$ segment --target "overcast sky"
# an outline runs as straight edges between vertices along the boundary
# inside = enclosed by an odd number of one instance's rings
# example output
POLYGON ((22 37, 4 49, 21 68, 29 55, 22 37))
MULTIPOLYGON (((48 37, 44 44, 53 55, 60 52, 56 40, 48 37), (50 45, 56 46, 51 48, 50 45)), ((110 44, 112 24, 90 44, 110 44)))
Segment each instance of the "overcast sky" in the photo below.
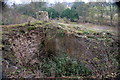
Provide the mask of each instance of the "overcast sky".
MULTIPOLYGON (((113 0, 43 0, 45 1, 50 3, 59 2, 68 2, 81 1, 87 2, 92 1, 111 1, 113 0)), ((12 4, 13 3, 19 4, 23 3, 27 3, 31 1, 31 0, 7 0, 10 1, 8 2, 12 4)), ((42 0, 32 0, 33 1, 44 1, 42 0)))
MULTIPOLYGON (((16 4, 27 3, 31 1, 31 0, 8 0, 9 3, 11 3, 15 2, 16 4)), ((45 0, 45 1, 50 3, 59 2, 64 2, 62 1, 67 2, 74 2, 74 0, 45 0)), ((32 0, 34 1, 39 1, 37 0, 32 0)))
MULTIPOLYGON (((8 0, 9 3, 17 3, 15 4, 27 3, 31 1, 31 0, 8 0)), ((77 0, 43 0, 50 3, 61 2, 73 2, 77 0)), ((88 2, 88 0, 83 0, 84 2, 88 2)), ((32 0, 34 1, 40 1, 38 0, 32 0)), ((79 1, 80 1, 81 0, 79 0, 79 1)))

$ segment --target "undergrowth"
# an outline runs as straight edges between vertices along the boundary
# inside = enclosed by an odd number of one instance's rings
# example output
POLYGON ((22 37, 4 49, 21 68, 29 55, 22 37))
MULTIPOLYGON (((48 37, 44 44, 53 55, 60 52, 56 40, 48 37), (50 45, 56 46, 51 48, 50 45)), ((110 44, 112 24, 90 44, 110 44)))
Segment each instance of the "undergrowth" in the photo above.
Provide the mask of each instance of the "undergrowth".
POLYGON ((85 67, 86 66, 80 63, 75 60, 70 59, 70 58, 67 54, 62 52, 63 53, 59 53, 58 55, 51 58, 45 58, 43 62, 44 63, 42 63, 40 68, 45 75, 49 77, 51 76, 60 77, 67 76, 71 77, 86 76, 92 75, 92 71, 89 69, 85 67))

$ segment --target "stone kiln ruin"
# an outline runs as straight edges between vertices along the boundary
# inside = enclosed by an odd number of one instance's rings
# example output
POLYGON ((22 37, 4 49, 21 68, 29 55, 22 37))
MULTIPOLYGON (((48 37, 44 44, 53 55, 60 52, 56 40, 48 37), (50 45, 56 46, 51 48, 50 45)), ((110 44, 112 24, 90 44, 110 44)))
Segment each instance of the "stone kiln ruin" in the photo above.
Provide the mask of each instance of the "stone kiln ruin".
POLYGON ((48 21, 49 20, 48 16, 48 12, 44 11, 40 11, 36 13, 36 18, 39 20, 44 21, 48 21))
MULTIPOLYGON (((71 60, 75 60, 79 62, 77 63, 83 64, 92 71, 96 78, 109 77, 113 76, 114 77, 116 76, 117 66, 118 68, 118 63, 115 58, 116 54, 120 54, 118 52, 118 42, 117 38, 119 38, 114 34, 109 33, 105 32, 104 38, 103 36, 103 32, 92 32, 88 34, 84 33, 79 34, 74 33, 70 33, 61 26, 63 25, 56 26, 56 25, 52 23, 48 25, 45 26, 46 22, 41 24, 41 22, 39 23, 37 22, 32 26, 23 25, 19 26, 20 25, 14 26, 9 26, 11 27, 5 26, 1 28, 4 32, 2 35, 2 42, 3 46, 2 49, 3 59, 2 63, 3 71, 8 77, 17 78, 21 77, 26 78, 41 78, 48 77, 42 70, 41 66, 38 66, 43 63, 45 58, 54 58, 52 57, 58 55, 59 51, 62 55, 63 52, 69 55, 71 59, 71 60)), ((66 27, 66 26, 62 26, 64 27, 66 27)), ((54 74, 57 75, 57 73, 54 74)), ((45 68, 46 70, 46 65, 45 68)))

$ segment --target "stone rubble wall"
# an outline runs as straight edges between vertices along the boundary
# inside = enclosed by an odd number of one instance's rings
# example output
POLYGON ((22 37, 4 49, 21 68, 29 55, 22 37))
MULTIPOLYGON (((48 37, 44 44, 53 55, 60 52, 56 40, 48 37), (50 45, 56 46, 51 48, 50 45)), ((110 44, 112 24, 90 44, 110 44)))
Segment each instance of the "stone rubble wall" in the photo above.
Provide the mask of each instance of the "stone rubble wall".
MULTIPOLYGON (((89 68, 98 76, 102 75, 105 76, 109 74, 114 73, 117 69, 117 63, 115 60, 115 54, 119 54, 117 52, 117 44, 116 40, 112 41, 106 41, 93 39, 89 38, 81 37, 77 35, 73 34, 70 34, 66 31, 61 29, 53 24, 46 27, 40 27, 34 30, 24 33, 15 32, 15 31, 8 33, 4 33, 2 42, 4 46, 3 51, 3 58, 5 59, 4 63, 6 63, 5 61, 11 62, 15 65, 21 65, 25 67, 29 67, 38 66, 37 64, 39 64, 42 60, 44 57, 48 57, 49 54, 51 54, 46 52, 53 52, 51 53, 53 54, 57 54, 57 52, 61 51, 66 53, 73 59, 75 59, 81 63, 85 64, 88 68, 89 68)), ((7 67, 9 72, 9 68, 7 65, 3 65, 5 66, 4 73, 5 72, 8 70, 6 69, 7 67)), ((11 67, 15 70, 20 67, 11 67)), ((28 76, 29 76, 29 74, 25 74, 28 76)), ((35 77, 35 74, 31 74, 34 75, 35 77)), ((18 76, 20 76, 19 74, 18 76)))
POLYGON ((44 11, 40 11, 36 13, 36 18, 39 20, 44 21, 48 21, 49 20, 48 13, 49 12, 44 11))

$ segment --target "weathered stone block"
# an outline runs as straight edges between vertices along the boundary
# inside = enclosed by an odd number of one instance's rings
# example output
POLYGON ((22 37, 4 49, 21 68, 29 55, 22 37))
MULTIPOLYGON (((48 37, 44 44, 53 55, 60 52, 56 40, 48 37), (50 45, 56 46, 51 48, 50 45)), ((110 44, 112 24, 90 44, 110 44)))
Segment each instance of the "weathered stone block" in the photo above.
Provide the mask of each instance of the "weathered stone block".
POLYGON ((48 21, 49 20, 48 13, 49 12, 44 11, 40 11, 36 13, 36 18, 39 20, 44 21, 48 21))

